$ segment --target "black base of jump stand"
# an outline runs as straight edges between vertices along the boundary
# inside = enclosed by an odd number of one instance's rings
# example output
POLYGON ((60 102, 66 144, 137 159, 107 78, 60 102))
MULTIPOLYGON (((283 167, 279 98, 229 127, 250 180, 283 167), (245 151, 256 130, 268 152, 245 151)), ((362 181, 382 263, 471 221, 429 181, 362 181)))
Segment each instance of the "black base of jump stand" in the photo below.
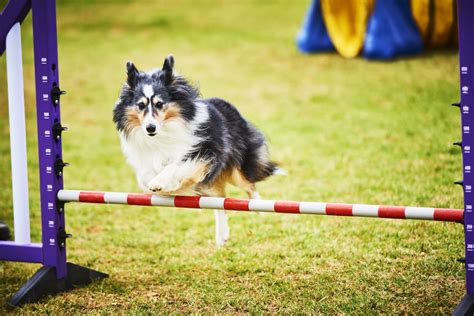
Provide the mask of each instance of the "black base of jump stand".
POLYGON ((68 274, 66 278, 62 279, 56 279, 56 271, 54 267, 43 267, 38 270, 10 299, 6 301, 6 305, 10 307, 16 307, 28 303, 36 302, 45 296, 68 291, 78 287, 84 286, 89 284, 95 280, 99 279, 108 278, 107 274, 84 267, 71 263, 67 263, 68 274))
POLYGON ((470 315, 468 316, 474 315, 474 295, 465 295, 462 300, 453 312, 452 316, 461 316, 470 315))
POLYGON ((9 240, 10 236, 10 231, 8 226, 4 222, 0 220, 0 240, 9 240))

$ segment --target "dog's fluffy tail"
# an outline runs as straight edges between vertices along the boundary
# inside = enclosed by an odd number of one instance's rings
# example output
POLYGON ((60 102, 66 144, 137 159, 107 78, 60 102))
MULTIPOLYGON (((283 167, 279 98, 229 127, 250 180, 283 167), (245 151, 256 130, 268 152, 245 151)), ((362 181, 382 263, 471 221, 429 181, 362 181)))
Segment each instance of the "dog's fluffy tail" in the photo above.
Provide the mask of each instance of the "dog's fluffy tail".
POLYGON ((273 175, 284 176, 288 176, 288 174, 287 170, 277 167, 273 170, 272 176, 273 175))
POLYGON ((284 169, 279 167, 278 164, 272 161, 267 161, 263 168, 264 168, 266 176, 270 176, 274 175, 281 176, 287 176, 288 174, 288 172, 284 169))

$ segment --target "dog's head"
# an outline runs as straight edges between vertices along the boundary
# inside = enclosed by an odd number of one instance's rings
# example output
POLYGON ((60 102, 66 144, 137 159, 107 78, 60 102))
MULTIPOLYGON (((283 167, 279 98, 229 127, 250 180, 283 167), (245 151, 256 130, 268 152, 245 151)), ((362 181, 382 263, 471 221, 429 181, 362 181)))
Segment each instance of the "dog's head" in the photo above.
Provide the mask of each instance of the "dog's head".
POLYGON ((114 108, 114 122, 116 123, 117 129, 127 135, 134 130, 141 129, 142 132, 151 137, 157 135, 164 124, 173 119, 180 119, 187 120, 191 118, 193 114, 193 102, 199 95, 198 90, 192 86, 183 78, 175 74, 173 70, 174 66, 174 58, 170 55, 164 61, 162 69, 146 72, 139 71, 133 63, 129 61, 126 65, 127 73, 127 78, 126 82, 123 86, 120 96, 114 108))

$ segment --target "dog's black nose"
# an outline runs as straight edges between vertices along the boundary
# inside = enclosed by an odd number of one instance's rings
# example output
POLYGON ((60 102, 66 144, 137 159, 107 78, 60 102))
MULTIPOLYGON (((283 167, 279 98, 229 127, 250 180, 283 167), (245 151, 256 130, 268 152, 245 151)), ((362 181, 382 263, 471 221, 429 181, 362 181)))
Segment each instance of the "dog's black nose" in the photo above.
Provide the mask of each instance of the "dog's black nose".
POLYGON ((146 126, 146 129, 148 133, 152 134, 156 132, 156 126, 152 124, 150 124, 146 126))

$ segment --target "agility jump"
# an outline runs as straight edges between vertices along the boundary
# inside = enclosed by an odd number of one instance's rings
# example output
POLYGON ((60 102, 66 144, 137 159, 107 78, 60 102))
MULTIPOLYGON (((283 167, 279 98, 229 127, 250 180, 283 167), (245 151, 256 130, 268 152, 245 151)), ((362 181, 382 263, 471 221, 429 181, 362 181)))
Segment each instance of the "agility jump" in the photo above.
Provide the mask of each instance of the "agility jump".
POLYGON ((159 196, 151 194, 143 194, 115 192, 80 191, 72 190, 60 190, 57 195, 60 202, 73 202, 107 204, 121 204, 130 205, 174 207, 196 209, 214 209, 234 211, 241 211, 300 214, 365 217, 400 219, 411 219, 453 222, 462 223, 464 211, 459 209, 395 206, 333 203, 287 201, 252 199, 225 198, 192 196, 159 196))
POLYGON ((463 223, 465 236, 466 295, 454 313, 459 315, 470 314, 474 311, 474 215, 471 210, 474 203, 472 188, 474 181, 471 167, 474 163, 471 151, 474 145, 473 132, 474 118, 469 106, 474 104, 474 95, 469 88, 474 86, 474 2, 467 0, 458 0, 459 57, 460 61, 461 101, 455 105, 461 107, 462 129, 462 141, 457 143, 462 147, 463 159, 463 179, 460 183, 464 193, 464 209, 453 209, 373 205, 283 201, 187 196, 161 196, 146 194, 63 190, 63 169, 67 164, 62 161, 62 132, 67 129, 61 125, 60 108, 60 99, 63 92, 60 88, 57 43, 56 16, 56 0, 10 0, 0 15, 0 54, 7 50, 7 65, 10 114, 10 126, 15 126, 11 131, 12 173, 14 209, 15 241, 0 241, 0 260, 7 261, 38 263, 44 265, 6 303, 13 306, 34 302, 47 295, 69 290, 107 276, 106 274, 67 262, 66 254, 67 240, 70 235, 66 232, 65 202, 101 203, 244 211, 345 216, 355 216, 381 218, 429 220, 463 223), (24 129, 23 75, 22 71, 20 25, 31 9, 33 17, 34 50, 39 163, 42 235, 42 243, 30 243, 28 198, 26 151, 26 137, 24 129))

